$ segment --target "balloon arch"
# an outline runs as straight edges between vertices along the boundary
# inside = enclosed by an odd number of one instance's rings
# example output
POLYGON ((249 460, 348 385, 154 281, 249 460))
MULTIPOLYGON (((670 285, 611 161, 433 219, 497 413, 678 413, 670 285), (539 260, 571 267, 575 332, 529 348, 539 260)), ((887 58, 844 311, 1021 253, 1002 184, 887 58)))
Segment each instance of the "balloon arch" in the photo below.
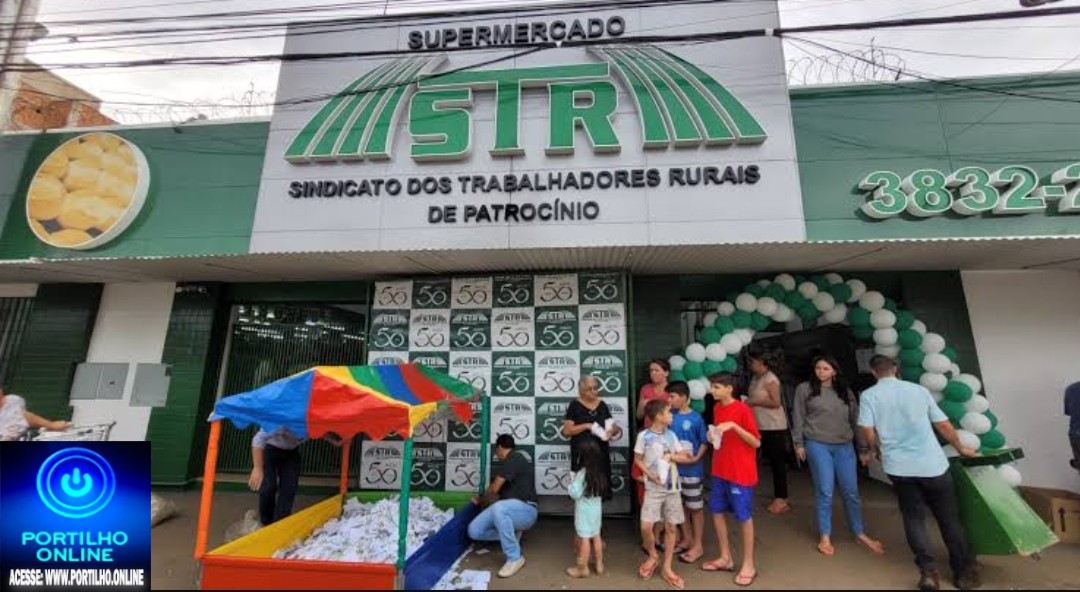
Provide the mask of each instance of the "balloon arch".
MULTIPOLYGON (((956 361, 958 356, 941 335, 929 332, 925 324, 877 291, 869 291, 865 283, 857 279, 844 280, 838 273, 826 273, 801 282, 790 274, 777 275, 773 280, 763 279, 749 286, 731 300, 720 303, 716 311, 706 314, 697 341, 686 346, 682 355, 674 355, 669 360, 672 369, 671 380, 688 381, 695 407, 700 411, 709 386, 707 376, 720 371, 736 372, 736 357, 753 339, 756 332, 767 329, 773 322, 786 323, 798 317, 804 326, 836 324, 849 325, 856 339, 874 341, 876 352, 897 359, 903 379, 919 383, 928 389, 957 430, 962 443, 983 453, 1005 447, 1005 437, 997 428, 999 419, 991 412, 989 400, 981 394, 982 384, 978 377, 962 372, 956 361)), ((1014 485, 1019 485, 1020 475, 1010 464, 999 467, 1005 479, 1014 485)), ((957 452, 946 444, 946 453, 952 456, 957 452)))

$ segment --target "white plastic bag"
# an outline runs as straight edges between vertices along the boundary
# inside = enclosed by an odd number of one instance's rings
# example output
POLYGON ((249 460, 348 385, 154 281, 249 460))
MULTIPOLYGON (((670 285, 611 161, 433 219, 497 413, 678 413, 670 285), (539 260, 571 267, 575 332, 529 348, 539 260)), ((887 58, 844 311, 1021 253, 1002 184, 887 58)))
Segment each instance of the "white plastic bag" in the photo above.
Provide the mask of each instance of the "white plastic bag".
POLYGON ((178 511, 175 503, 155 493, 151 493, 151 526, 152 528, 162 522, 176 515, 178 511))
POLYGON ((257 530, 261 527, 258 517, 257 511, 248 509, 246 512, 243 519, 230 525, 226 531, 225 538, 226 543, 243 537, 257 530))

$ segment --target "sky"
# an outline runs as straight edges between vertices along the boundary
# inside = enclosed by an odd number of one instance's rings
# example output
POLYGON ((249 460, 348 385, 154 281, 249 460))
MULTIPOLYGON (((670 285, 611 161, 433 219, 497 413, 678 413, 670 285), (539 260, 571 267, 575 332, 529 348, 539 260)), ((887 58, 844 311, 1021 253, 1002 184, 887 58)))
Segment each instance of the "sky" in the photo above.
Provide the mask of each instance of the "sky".
MULTIPOLYGON (((242 33, 215 31, 207 28, 222 24, 279 25, 294 19, 328 19, 451 7, 458 9, 480 6, 522 5, 521 0, 456 0, 452 3, 431 0, 142 0, 41 0, 40 21, 50 28, 50 36, 33 43, 28 56, 37 63, 54 68, 57 73, 105 101, 104 112, 125 123, 177 120, 200 113, 212 119, 267 114, 277 84, 278 64, 270 63, 218 66, 158 66, 134 68, 66 69, 66 65, 177 57, 269 54, 282 53, 284 42, 283 26, 242 33), (246 11, 254 13, 240 18, 200 18, 182 22, 88 25, 85 21, 137 17, 171 17, 246 11), (181 26, 195 31, 176 34, 149 33, 132 36, 133 31, 181 26), (94 37, 105 31, 126 33, 121 38, 94 37), (307 7, 307 14, 280 12, 307 7)), ((869 71, 860 60, 796 41, 785 41, 784 50, 792 85, 840 83, 869 79, 882 81, 894 78, 897 68, 908 73, 907 77, 942 78, 1012 74, 1033 74, 1080 70, 1080 46, 1075 40, 1080 21, 1080 15, 1015 21, 852 32, 830 32, 803 36, 834 48, 867 57, 873 54, 885 66, 869 71)), ((780 0, 781 27, 791 27, 899 18, 938 16, 1020 10, 1019 0, 780 0)), ((1062 0, 1053 7, 1080 6, 1080 0, 1062 0)), ((539 0, 529 4, 540 6, 554 2, 539 0)))

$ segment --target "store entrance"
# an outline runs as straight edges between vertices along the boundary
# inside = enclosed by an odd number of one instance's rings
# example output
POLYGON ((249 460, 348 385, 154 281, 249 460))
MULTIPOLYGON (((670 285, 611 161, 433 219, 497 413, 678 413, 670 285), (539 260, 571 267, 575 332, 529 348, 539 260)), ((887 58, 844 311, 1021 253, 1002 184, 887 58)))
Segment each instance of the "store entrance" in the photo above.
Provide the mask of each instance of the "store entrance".
MULTIPOLYGON (((232 306, 230 325, 219 385, 218 397, 245 392, 318 365, 363 365, 366 359, 367 306, 352 304, 290 304, 246 302, 232 306)), ((251 469, 251 440, 257 428, 253 426, 241 431, 226 421, 222 430, 219 472, 248 473, 251 469)), ((336 477, 340 472, 340 450, 320 439, 301 446, 303 477, 336 477)), ((360 447, 353 447, 350 463, 358 462, 360 447)))

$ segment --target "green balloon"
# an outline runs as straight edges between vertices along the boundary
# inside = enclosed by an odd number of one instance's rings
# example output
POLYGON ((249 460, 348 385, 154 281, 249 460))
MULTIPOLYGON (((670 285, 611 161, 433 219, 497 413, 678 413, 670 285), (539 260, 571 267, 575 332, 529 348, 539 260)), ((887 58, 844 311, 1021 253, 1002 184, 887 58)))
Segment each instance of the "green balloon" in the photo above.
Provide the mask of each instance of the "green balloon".
POLYGON ((798 316, 804 320, 815 320, 821 313, 812 303, 808 303, 798 308, 797 312, 798 316))
POLYGON ((920 365, 901 365, 901 375, 903 379, 908 381, 917 382, 925 371, 925 369, 920 365))
POLYGON ((854 327, 871 327, 871 313, 867 310, 859 306, 853 306, 848 309, 847 320, 854 327))
POLYGON ((952 401, 963 403, 969 400, 973 395, 973 391, 967 384, 954 380, 950 380, 943 392, 946 398, 952 401))
POLYGON ((914 325, 915 319, 914 315, 909 311, 905 310, 901 310, 896 313, 897 320, 894 328, 899 331, 910 329, 914 325))
POLYGON ((738 369, 738 365, 736 360, 734 356, 730 355, 724 359, 722 363, 723 371, 731 373, 735 373, 738 369))
POLYGON ((793 310, 797 310, 806 304, 807 300, 801 293, 796 290, 787 294, 784 299, 784 304, 793 310))
POLYGON ((701 341, 705 344, 711 344, 718 343, 721 339, 722 335, 720 331, 713 327, 706 327, 700 332, 701 341))
POLYGON ((679 381, 686 382, 687 378, 685 374, 682 370, 677 370, 671 372, 669 377, 671 382, 679 381))
POLYGON ((868 325, 864 326, 860 326, 852 325, 852 332, 855 338, 861 341, 867 341, 873 338, 874 327, 868 325))
POLYGON ((1005 436, 993 428, 992 430, 979 436, 980 440, 983 447, 996 450, 1004 447, 1006 441, 1005 436))
POLYGON ((811 278, 811 282, 815 284, 818 287, 819 291, 828 291, 832 284, 823 276, 818 275, 811 278))
POLYGON ((844 283, 831 285, 828 289, 828 292, 832 295, 837 303, 847 303, 853 294, 851 287, 844 283))
POLYGON ((997 417, 989 409, 983 414, 990 419, 991 423, 992 429, 996 429, 998 425, 999 421, 997 417))
POLYGON ((730 316, 735 328, 749 328, 752 324, 752 318, 750 313, 740 310, 738 310, 730 316))
POLYGON ((884 308, 893 312, 897 313, 899 309, 898 306, 894 300, 887 298, 886 299, 884 304, 884 308))
POLYGON ((735 326, 732 318, 721 316, 716 319, 714 326, 719 332, 723 335, 729 334, 735 330, 735 326))
POLYGON ((952 422, 959 422, 962 417, 967 413, 963 403, 945 399, 938 404, 941 409, 952 422))
POLYGON ((702 363, 687 361, 684 367, 684 373, 687 378, 692 380, 704 377, 704 369, 702 363))
POLYGON ((755 283, 749 286, 744 291, 751 294, 757 298, 763 297, 765 294, 765 288, 755 283))
MULTIPOLYGON (((922 334, 909 328, 903 330, 899 330, 898 335, 898 342, 902 349, 907 349, 921 351, 919 348, 923 340, 922 334)), ((919 362, 921 364, 921 358, 919 362)))
POLYGON ((941 353, 954 363, 958 363, 958 354, 956 350, 951 346, 946 346, 941 353))
POLYGON ((899 355, 899 359, 902 366, 910 366, 922 368, 922 364, 926 354, 919 349, 902 349, 899 355))
POLYGON ((787 295, 787 292, 782 285, 774 283, 767 288, 765 292, 765 295, 772 298, 778 302, 783 302, 787 295))
POLYGON ((690 402, 690 408, 699 413, 704 413, 705 409, 705 400, 696 400, 692 399, 690 402))
POLYGON ((759 312, 755 312, 751 314, 751 327, 757 331, 761 331, 767 329, 772 324, 772 320, 768 317, 759 312))
POLYGON ((719 372, 723 371, 723 363, 711 360, 707 360, 702 364, 703 368, 704 376, 707 377, 719 372))

